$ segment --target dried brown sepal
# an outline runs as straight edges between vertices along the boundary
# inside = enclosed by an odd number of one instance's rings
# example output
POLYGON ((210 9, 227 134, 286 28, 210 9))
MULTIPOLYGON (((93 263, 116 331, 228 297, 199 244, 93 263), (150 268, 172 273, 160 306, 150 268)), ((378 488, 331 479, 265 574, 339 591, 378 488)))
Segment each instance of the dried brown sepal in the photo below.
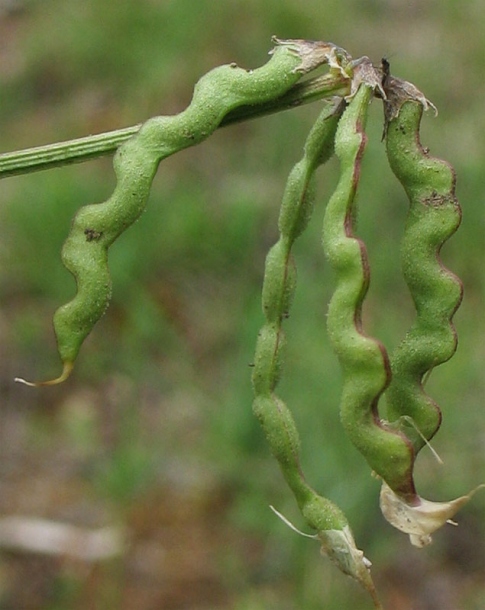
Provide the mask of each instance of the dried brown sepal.
POLYGON ((352 99, 362 83, 363 84, 370 86, 378 96, 385 100, 386 100, 387 96, 382 84, 382 70, 375 67, 367 56, 364 56, 352 62, 352 70, 353 74, 350 95, 345 99, 352 99))
POLYGON ((436 106, 412 83, 391 75, 389 62, 383 58, 381 71, 382 79, 382 89, 385 93, 383 98, 384 102, 384 111, 385 123, 383 140, 387 131, 387 127, 390 121, 398 116, 401 108, 404 103, 408 101, 415 101, 421 104, 424 110, 434 109, 435 117, 438 113, 436 106))
MULTIPOLYGON (((279 46, 285 46, 292 50, 300 56, 302 63, 293 71, 305 74, 313 70, 321 65, 328 64, 331 69, 335 69, 347 77, 349 76, 344 69, 351 62, 352 58, 345 50, 330 42, 314 41, 299 39, 280 39, 273 35, 272 42, 279 46)), ((270 50, 270 55, 274 52, 270 50)))
POLYGON ((446 523, 454 523, 450 521, 461 508, 470 501, 476 491, 484 487, 485 485, 480 485, 466 495, 447 502, 432 502, 419 497, 412 505, 407 503, 404 499, 391 490, 387 484, 383 482, 380 495, 380 505, 382 513, 388 522, 399 530, 409 535, 411 544, 420 548, 429 545, 432 541, 431 534, 440 528, 446 523))

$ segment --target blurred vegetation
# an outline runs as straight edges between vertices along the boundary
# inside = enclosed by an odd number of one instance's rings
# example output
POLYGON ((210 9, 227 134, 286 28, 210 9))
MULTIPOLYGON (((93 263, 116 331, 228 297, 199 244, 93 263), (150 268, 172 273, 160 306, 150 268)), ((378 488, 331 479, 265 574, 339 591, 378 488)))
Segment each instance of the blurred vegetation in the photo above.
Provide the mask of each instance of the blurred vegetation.
MULTIPOLYGON (((73 377, 63 386, 38 391, 12 384, 15 374, 38 379, 56 374, 59 368, 51 325, 52 312, 73 294, 74 282, 60 264, 59 251, 77 207, 106 199, 115 183, 109 159, 1 181, 0 352, 0 515, 21 514, 88 525, 127 524, 131 540, 124 557, 101 565, 83 566, 64 560, 5 552, 0 557, 0 610, 110 608, 267 610, 371 608, 361 591, 318 555, 318 547, 288 530, 268 509, 270 502, 298 525, 298 515, 251 411, 250 368, 256 334, 262 322, 259 298, 265 253, 275 239, 278 209, 287 173, 300 156, 305 135, 319 110, 317 104, 220 131, 204 144, 165 161, 158 172, 147 213, 112 249, 113 304, 85 345, 73 377)), ((440 467, 429 452, 420 456, 417 479, 421 494, 431 499, 449 499, 484 481, 485 463, 484 288, 484 133, 483 91, 485 5, 479 0, 462 5, 451 0, 306 0, 225 0, 120 0, 110 3, 93 0, 0 0, 0 152, 63 140, 135 124, 151 116, 178 112, 188 104, 194 82, 215 65, 235 61, 250 68, 264 63, 272 36, 332 40, 356 57, 366 54, 376 63, 387 56, 394 74, 416 83, 439 108, 439 117, 425 116, 422 142, 455 166, 464 217, 460 231, 443 250, 443 259, 465 283, 465 300, 455 319, 461 343, 454 359, 434 372, 428 386, 444 410, 444 425, 433 445, 446 463, 440 467)), ((479 495, 459 517, 460 528, 445 527, 428 550, 415 550, 382 520, 377 505, 378 484, 344 436, 338 418, 339 370, 325 334, 325 313, 333 282, 322 255, 320 237, 323 206, 337 178, 333 161, 320 174, 320 204, 309 229, 296 247, 299 282, 294 310, 286 326, 289 348, 281 394, 295 414, 303 440, 303 466, 312 485, 343 507, 353 525, 358 544, 374 562, 373 573, 387 607, 397 610, 471 610, 483 607, 485 567, 484 497, 479 495)), ((382 111, 377 102, 372 110, 361 192, 360 232, 369 246, 373 280, 365 312, 367 327, 393 348, 413 318, 412 306, 398 271, 398 244, 407 208, 404 194, 387 167, 381 138, 382 111)))

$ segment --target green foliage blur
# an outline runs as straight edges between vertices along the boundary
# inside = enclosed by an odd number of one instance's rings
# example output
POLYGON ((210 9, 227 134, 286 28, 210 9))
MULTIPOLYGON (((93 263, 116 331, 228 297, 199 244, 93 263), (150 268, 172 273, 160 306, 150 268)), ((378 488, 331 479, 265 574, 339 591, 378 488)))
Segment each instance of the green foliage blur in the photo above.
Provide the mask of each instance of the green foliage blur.
MULTIPOLYGON (((21 586, 32 567, 0 551, 0 608, 128 608, 269 610, 372 608, 364 593, 318 554, 318 546, 288 530, 267 508, 272 504, 299 527, 302 521, 252 414, 251 364, 257 332, 263 321, 259 300, 266 252, 276 239, 278 209, 287 174, 300 157, 305 136, 319 111, 318 103, 219 131, 199 147, 184 151, 161 164, 146 213, 110 250, 114 301, 84 346, 72 378, 61 387, 39 390, 12 384, 16 374, 31 379, 54 377, 60 371, 50 319, 55 309, 73 295, 74 283, 58 256, 73 215, 81 205, 106 200, 115 184, 110 158, 5 180, 0 183, 0 390, 0 515, 23 514, 89 524, 125 523, 131 533, 131 546, 116 564, 101 568, 96 581, 66 565, 35 564, 44 586, 21 586), (165 563, 145 549, 157 546, 168 554, 165 563)), ((465 283, 465 300, 455 318, 461 344, 453 360, 434 371, 426 387, 443 408, 443 426, 433 444, 445 463, 441 467, 426 448, 419 459, 417 483, 424 498, 450 499, 485 481, 484 276, 482 266, 485 230, 483 72, 485 65, 485 5, 477 0, 462 5, 451 0, 306 0, 150 0, 102 2, 95 0, 0 0, 0 153, 111 130, 185 109, 197 78, 218 64, 233 62, 255 68, 266 61, 272 36, 333 41, 355 56, 368 55, 375 64, 388 57, 393 73, 416 84, 439 108, 439 117, 424 117, 422 143, 455 167, 464 220, 458 234, 443 248, 442 259, 465 283)), ((379 484, 344 435, 339 422, 340 371, 325 334, 325 313, 334 282, 319 245, 323 210, 337 178, 338 165, 333 161, 320 171, 318 203, 310 227, 294 248, 299 277, 295 304, 287 324, 288 354, 280 393, 294 413, 302 438, 302 464, 311 484, 342 507, 352 523, 357 543, 374 563, 373 574, 387 607, 451 610, 480 608, 485 579, 484 497, 479 495, 458 517, 459 528, 445 527, 429 550, 417 550, 382 520, 378 507, 379 484)), ((399 241, 407 210, 405 195, 387 166, 382 138, 382 109, 376 100, 371 109, 360 196, 359 231, 369 248, 372 282, 364 313, 366 327, 392 350, 413 320, 413 308, 399 272, 399 241)))

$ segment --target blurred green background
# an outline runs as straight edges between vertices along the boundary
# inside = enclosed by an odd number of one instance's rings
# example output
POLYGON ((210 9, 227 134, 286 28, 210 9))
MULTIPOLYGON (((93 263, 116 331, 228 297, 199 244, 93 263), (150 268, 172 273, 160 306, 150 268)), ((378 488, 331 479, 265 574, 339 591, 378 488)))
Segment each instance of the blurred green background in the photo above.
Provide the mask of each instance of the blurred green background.
MULTIPOLYGON (((59 368, 51 322, 54 310, 73 295, 74 281, 61 265, 59 251, 78 206, 107 199, 115 183, 109 158, 1 181, 0 188, 0 392, 0 515, 36 517, 91 528, 120 525, 128 537, 122 554, 108 561, 89 562, 0 547, 0 610, 97 608, 152 610, 371 609, 371 603, 357 586, 319 556, 318 545, 291 532, 267 507, 273 504, 299 527, 302 521, 251 412, 250 370, 256 334, 262 322, 259 297, 265 253, 276 238, 276 221, 286 176, 301 154, 303 142, 321 104, 316 104, 220 131, 199 147, 178 154, 161 164, 146 213, 112 248, 113 303, 85 344, 72 378, 62 386, 39 390, 13 384, 13 377, 42 378, 58 375, 59 368)), ((416 83, 439 108, 439 118, 424 117, 422 143, 456 167, 463 226, 442 252, 444 260, 465 282, 465 300, 455 319, 461 342, 456 357, 433 373, 427 387, 442 407, 445 421, 433 444, 445 463, 441 466, 423 449, 416 474, 420 493, 430 499, 450 499, 485 481, 484 356, 484 132, 485 4, 479 0, 460 3, 450 0, 266 0, 113 0, 0 0, 0 153, 137 124, 153 115, 178 113, 189 103, 194 82, 214 66, 233 61, 250 68, 266 62, 271 36, 328 40, 377 63, 386 56, 394 74, 416 83)), ((395 610, 468 610, 482 608, 485 595, 484 493, 458 515, 459 527, 446 526, 425 551, 412 548, 405 537, 385 523, 378 510, 378 483, 342 433, 338 413, 340 374, 325 333, 325 313, 333 281, 321 252, 320 233, 324 204, 336 182, 338 167, 333 160, 319 173, 319 203, 310 227, 294 249, 300 280, 291 317, 286 324, 289 353, 280 392, 294 413, 302 436, 303 466, 312 484, 346 510, 359 546, 374 563, 373 574, 386 607, 395 610)), ((375 102, 369 120, 370 141, 364 164, 359 231, 368 244, 373 280, 364 311, 367 328, 393 348, 413 319, 413 309, 399 273, 398 246, 408 202, 387 166, 381 138, 383 109, 375 102)))

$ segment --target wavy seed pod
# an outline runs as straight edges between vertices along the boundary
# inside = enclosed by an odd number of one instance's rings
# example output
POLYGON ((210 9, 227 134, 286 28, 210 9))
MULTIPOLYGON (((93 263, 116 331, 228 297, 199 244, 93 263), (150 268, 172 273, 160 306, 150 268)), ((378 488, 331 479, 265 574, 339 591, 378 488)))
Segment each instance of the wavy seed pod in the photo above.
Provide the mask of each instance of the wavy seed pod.
POLYGON ((381 608, 372 581, 369 569, 370 563, 356 546, 346 518, 340 509, 328 499, 322 497, 307 483, 300 466, 300 441, 294 420, 289 409, 274 392, 280 377, 284 336, 281 322, 287 317, 296 285, 296 275, 291 253, 293 243, 306 227, 314 205, 314 173, 317 167, 328 159, 333 153, 333 142, 338 121, 345 104, 341 102, 337 107, 327 106, 319 117, 306 142, 303 158, 291 171, 284 194, 279 220, 280 238, 267 255, 262 295, 262 306, 266 321, 258 336, 252 378, 255 395, 253 410, 262 427, 273 454, 278 461, 285 479, 292 491, 302 514, 308 525, 316 531, 324 552, 345 573, 351 576, 363 585, 372 596, 376 608, 381 608))
POLYGON ((62 382, 69 376, 83 341, 106 310, 111 296, 111 282, 108 267, 108 248, 141 214, 145 208, 154 176, 161 160, 183 149, 201 142, 212 134, 229 112, 240 106, 267 102, 281 96, 305 74, 322 64, 333 62, 336 46, 330 43, 295 40, 274 40, 276 46, 269 61, 257 70, 245 70, 234 64, 218 67, 201 78, 195 87, 192 101, 186 110, 177 115, 152 118, 145 123, 135 135, 118 149, 114 161, 117 183, 113 194, 106 202, 81 208, 75 218, 69 235, 62 250, 63 263, 76 279, 77 293, 71 301, 57 310, 54 316, 54 325, 63 371, 58 378, 48 381, 33 383, 17 378, 21 382, 31 385, 50 385, 62 382))
POLYGON ((381 343, 365 334, 362 327, 361 314, 362 304, 367 291, 370 273, 365 246, 354 234, 356 210, 356 195, 366 142, 365 125, 369 103, 374 93, 374 87, 362 83, 339 123, 335 144, 336 153, 340 161, 340 179, 328 204, 324 219, 323 234, 324 251, 336 274, 336 287, 328 308, 327 330, 341 365, 344 377, 341 404, 341 421, 351 441, 363 455, 373 470, 397 493, 411 501, 417 497, 413 480, 414 451, 410 442, 405 435, 380 419, 377 408, 378 400, 390 382, 390 370, 387 352, 381 343))
MULTIPOLYGON (((462 299, 462 288, 460 280, 443 266, 439 257, 441 246, 458 228, 461 218, 461 211, 455 196, 455 174, 449 164, 433 157, 420 145, 419 132, 423 110, 429 103, 413 85, 389 76, 386 85, 388 100, 386 106, 386 148, 391 168, 404 187, 410 201, 410 208, 401 246, 401 255, 403 272, 416 308, 416 321, 394 353, 391 362, 393 378, 386 393, 389 418, 411 439, 415 453, 435 434, 441 423, 440 407, 424 392, 423 378, 437 365, 447 361, 455 353, 457 340, 452 318, 462 299)), ((413 545, 422 547, 432 543, 431 534, 451 519, 471 498, 482 485, 466 495, 448 502, 431 502, 418 496, 412 501, 384 483, 381 490, 380 505, 384 516, 396 528, 408 534, 413 545)))
POLYGON ((412 439, 416 453, 437 431, 442 420, 439 406, 424 392, 423 379, 436 366, 449 360, 456 350, 457 336, 451 320, 462 300, 462 286, 460 280, 443 265, 439 256, 441 247, 455 232, 461 222, 461 211, 455 195, 455 175, 451 166, 444 161, 431 157, 421 144, 419 138, 419 129, 423 108, 421 102, 410 100, 401 106, 396 117, 389 121, 386 138, 387 153, 391 169, 402 184, 409 198, 410 206, 401 245, 402 270, 416 309, 416 320, 392 355, 391 359, 392 381, 386 392, 388 417, 391 421, 399 420, 408 437, 412 439))

